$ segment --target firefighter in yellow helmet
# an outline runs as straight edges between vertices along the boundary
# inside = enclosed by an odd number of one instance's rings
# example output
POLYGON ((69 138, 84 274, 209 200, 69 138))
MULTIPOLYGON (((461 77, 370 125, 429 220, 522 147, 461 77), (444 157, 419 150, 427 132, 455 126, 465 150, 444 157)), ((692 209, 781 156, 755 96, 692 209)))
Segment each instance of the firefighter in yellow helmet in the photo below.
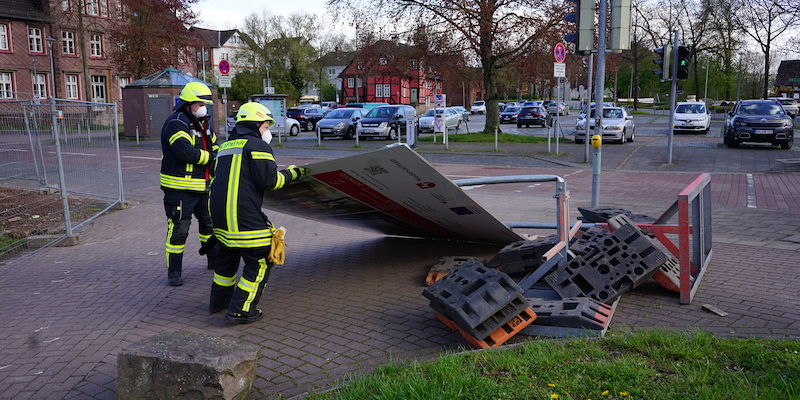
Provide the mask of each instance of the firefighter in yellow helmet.
POLYGON ((199 224, 200 254, 207 254, 207 268, 213 269, 215 253, 212 223, 208 208, 208 190, 213 172, 212 162, 218 149, 216 134, 211 130, 207 105, 213 103, 211 90, 201 82, 190 82, 184 86, 172 113, 164 123, 161 134, 162 156, 160 179, 160 186, 164 193, 164 203, 168 224, 166 243, 166 261, 168 269, 168 285, 173 286, 183 285, 182 274, 183 254, 193 214, 197 219, 199 224))
POLYGON ((274 263, 269 258, 273 234, 276 229, 261 209, 265 191, 279 189, 291 181, 301 179, 308 171, 302 167, 290 166, 282 171, 278 169, 270 144, 272 137, 269 127, 274 123, 270 110, 258 103, 251 102, 242 105, 237 114, 235 128, 228 141, 223 143, 215 161, 215 176, 211 184, 210 209, 213 221, 214 232, 220 244, 210 298, 210 313, 217 313, 227 308, 226 322, 242 324, 256 322, 264 314, 256 308, 274 263), (245 260, 241 276, 236 282, 236 275, 240 259, 245 260))

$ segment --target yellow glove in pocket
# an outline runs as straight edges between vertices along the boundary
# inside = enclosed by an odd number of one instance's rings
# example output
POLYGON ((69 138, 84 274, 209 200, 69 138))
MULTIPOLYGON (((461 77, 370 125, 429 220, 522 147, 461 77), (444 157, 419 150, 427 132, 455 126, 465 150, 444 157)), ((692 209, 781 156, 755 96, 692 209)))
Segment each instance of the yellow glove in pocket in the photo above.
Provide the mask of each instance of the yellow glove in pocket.
POLYGON ((287 229, 281 226, 273 232, 269 256, 269 261, 274 264, 279 265, 283 265, 285 258, 285 242, 284 240, 287 229))

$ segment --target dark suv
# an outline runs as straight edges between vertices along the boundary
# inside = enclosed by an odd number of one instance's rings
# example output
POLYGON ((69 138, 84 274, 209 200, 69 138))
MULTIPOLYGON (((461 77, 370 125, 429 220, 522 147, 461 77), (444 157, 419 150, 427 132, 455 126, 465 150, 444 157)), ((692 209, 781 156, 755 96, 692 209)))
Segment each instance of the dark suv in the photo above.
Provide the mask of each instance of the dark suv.
POLYGON ((387 105, 374 108, 364 117, 358 121, 357 128, 357 134, 359 138, 370 137, 382 137, 389 139, 396 140, 399 136, 405 136, 407 128, 408 121, 414 121, 416 113, 415 109, 408 105, 387 105))
POLYGON ((530 107, 522 107, 517 116, 516 122, 518 129, 523 126, 528 127, 531 125, 552 126, 552 117, 544 108, 537 106, 530 107))
POLYGON ((723 131, 723 143, 729 147, 734 148, 743 142, 765 142, 779 145, 783 149, 790 149, 793 144, 793 120, 785 111, 780 103, 774 100, 740 100, 727 115, 723 131))
POLYGON ((287 116, 296 119, 300 124, 301 128, 307 131, 315 131, 316 123, 324 117, 324 112, 321 108, 311 107, 306 108, 291 108, 287 110, 287 116))

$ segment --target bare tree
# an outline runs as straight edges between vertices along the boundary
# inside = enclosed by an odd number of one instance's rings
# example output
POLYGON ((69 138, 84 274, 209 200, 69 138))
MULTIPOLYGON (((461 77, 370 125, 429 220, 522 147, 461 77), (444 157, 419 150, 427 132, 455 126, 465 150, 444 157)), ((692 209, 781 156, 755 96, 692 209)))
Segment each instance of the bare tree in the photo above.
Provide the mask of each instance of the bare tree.
POLYGON ((737 12, 733 15, 735 23, 742 32, 756 42, 764 57, 764 70, 762 95, 765 99, 768 94, 772 47, 777 39, 786 32, 800 25, 800 0, 739 0, 737 12))
POLYGON ((119 70, 137 79, 178 63, 181 58, 188 57, 187 51, 198 44, 197 37, 189 30, 198 19, 190 7, 199 0, 123 0, 123 8, 125 15, 125 23, 116 25, 111 31, 112 39, 118 44, 111 52, 114 62, 119 70))
POLYGON ((452 51, 462 53, 469 61, 473 61, 482 68, 487 114, 484 132, 493 132, 499 125, 497 70, 513 62, 515 58, 527 51, 538 37, 562 23, 564 15, 564 2, 556 0, 479 0, 466 2, 461 0, 328 0, 328 7, 343 15, 355 10, 359 12, 368 9, 373 13, 380 14, 390 21, 404 21, 409 27, 415 22, 425 24, 430 32, 447 33, 452 51))

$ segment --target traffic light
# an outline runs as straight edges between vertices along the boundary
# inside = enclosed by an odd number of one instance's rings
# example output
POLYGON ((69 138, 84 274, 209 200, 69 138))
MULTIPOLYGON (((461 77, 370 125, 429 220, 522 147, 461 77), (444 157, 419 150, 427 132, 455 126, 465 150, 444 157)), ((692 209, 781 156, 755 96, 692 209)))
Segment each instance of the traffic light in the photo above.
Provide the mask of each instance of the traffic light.
POLYGON ((658 48, 653 49, 659 58, 654 59, 653 62, 660 67, 653 70, 653 73, 661 77, 661 81, 666 81, 671 79, 671 54, 672 54, 670 45, 665 45, 664 47, 658 48))
POLYGON ((564 35, 564 40, 568 42, 575 43, 577 54, 586 55, 590 54, 594 48, 594 33, 595 11, 595 0, 566 0, 570 2, 577 3, 575 7, 575 12, 567 14, 565 18, 566 21, 575 24, 575 32, 564 35))
POLYGON ((678 46, 678 64, 676 74, 676 78, 679 80, 683 80, 688 78, 689 74, 690 54, 691 50, 690 47, 684 46, 678 46))

